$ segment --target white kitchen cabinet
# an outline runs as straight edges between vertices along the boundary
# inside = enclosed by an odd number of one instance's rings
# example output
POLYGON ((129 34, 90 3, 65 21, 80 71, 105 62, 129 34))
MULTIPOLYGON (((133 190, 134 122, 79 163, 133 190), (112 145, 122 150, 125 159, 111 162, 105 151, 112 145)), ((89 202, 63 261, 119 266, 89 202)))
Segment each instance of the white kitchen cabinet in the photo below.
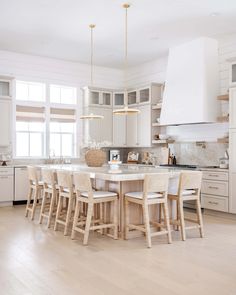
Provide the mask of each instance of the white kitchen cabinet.
POLYGON ((146 105, 140 106, 137 108, 141 111, 140 112, 137 116, 138 120, 138 125, 137 129, 138 135, 137 137, 138 141, 138 146, 144 147, 148 147, 151 146, 151 112, 150 105, 148 104, 146 105))
POLYGON ((126 120, 127 120, 126 116, 118 115, 113 115, 113 146, 120 147, 125 147, 126 145, 126 120))
POLYGON ((229 209, 229 213, 233 213, 236 214, 236 172, 230 172, 229 179, 229 209))
POLYGON ((224 196, 228 197, 229 193, 228 192, 228 181, 221 181, 207 180, 203 179, 202 184, 201 192, 204 194, 208 194, 218 196, 224 196))
POLYGON ((236 86, 235 88, 231 88, 229 92, 229 115, 230 113, 229 118, 229 128, 231 129, 236 128, 236 86))
POLYGON ((138 114, 134 114, 132 115, 128 115, 127 118, 127 129, 126 127, 127 133, 127 146, 130 147, 137 147, 138 145, 138 114))
POLYGON ((110 142, 111 143, 113 142, 112 133, 112 109, 110 108, 92 107, 90 107, 85 109, 85 113, 89 114, 91 113, 104 116, 104 119, 85 120, 84 125, 85 123, 85 142, 88 142, 89 140, 93 140, 97 142, 106 141, 110 142))
POLYGON ((207 170, 203 171, 203 177, 201 191, 201 204, 202 208, 214 210, 218 211, 229 212, 229 176, 227 171, 217 171, 213 169, 214 170, 207 170))
POLYGON ((150 118, 151 113, 150 104, 139 106, 135 107, 140 110, 139 114, 125 116, 113 115, 113 146, 125 146, 125 142, 127 147, 149 147, 151 144, 151 116, 150 118), (126 137, 126 142, 125 140, 126 137))
POLYGON ((230 129, 229 136, 229 174, 230 172, 229 179, 229 212, 232 213, 236 213, 236 129, 230 129))
POLYGON ((111 107, 112 105, 112 92, 108 90, 99 88, 89 87, 84 87, 83 90, 84 101, 84 105, 85 107, 92 106, 101 106, 111 107))
POLYGON ((201 204, 202 208, 213 210, 217 211, 228 212, 229 208, 228 202, 228 198, 226 197, 222 197, 209 195, 201 194, 201 204))
POLYGON ((28 193, 29 187, 28 174, 27 167, 16 167, 15 170, 15 179, 14 183, 15 187, 14 194, 14 201, 18 201, 27 200, 28 193))
POLYGON ((13 168, 0 168, 0 205, 1 207, 1 202, 11 202, 13 201, 14 183, 13 178, 14 180, 14 175, 13 168))
POLYGON ((229 168, 230 172, 235 172, 236 174, 236 129, 230 129, 229 136, 229 168))
POLYGON ((5 147, 9 146, 11 143, 11 100, 5 99, 0 99, 0 146, 5 147))

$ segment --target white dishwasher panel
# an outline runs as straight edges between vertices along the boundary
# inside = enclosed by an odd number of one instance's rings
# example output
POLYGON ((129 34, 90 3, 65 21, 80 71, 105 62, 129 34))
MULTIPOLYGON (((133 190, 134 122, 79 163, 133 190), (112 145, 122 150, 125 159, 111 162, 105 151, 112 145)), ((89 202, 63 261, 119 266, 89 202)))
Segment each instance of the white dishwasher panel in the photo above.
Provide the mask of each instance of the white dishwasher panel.
POLYGON ((27 167, 16 167, 15 170, 15 188, 14 201, 20 201, 27 200, 28 191, 29 187, 28 178, 28 174, 27 167))

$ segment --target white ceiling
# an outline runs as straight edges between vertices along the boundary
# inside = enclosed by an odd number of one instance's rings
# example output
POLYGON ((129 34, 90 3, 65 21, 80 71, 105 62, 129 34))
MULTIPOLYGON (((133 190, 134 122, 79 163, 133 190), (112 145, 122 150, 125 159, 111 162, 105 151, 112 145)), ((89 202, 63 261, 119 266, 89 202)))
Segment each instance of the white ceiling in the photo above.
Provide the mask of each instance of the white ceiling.
MULTIPOLYGON (((121 67, 123 63, 124 47, 124 9, 120 6, 125 2, 118 0, 0 0, 0 49, 61 59, 89 63, 90 38, 88 24, 95 23, 95 64, 112 67, 121 67)), ((236 0, 130 0, 131 6, 129 10, 129 65, 135 65, 155 59, 166 54, 169 47, 199 36, 214 36, 218 37, 236 31, 236 0), (213 12, 217 15, 212 16, 213 12)))

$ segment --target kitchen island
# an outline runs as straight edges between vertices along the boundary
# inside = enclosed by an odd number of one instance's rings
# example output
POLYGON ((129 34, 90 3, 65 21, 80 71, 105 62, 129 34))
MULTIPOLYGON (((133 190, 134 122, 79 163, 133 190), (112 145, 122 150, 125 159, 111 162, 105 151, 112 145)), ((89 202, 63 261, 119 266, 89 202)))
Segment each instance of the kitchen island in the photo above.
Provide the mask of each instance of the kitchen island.
MULTIPOLYGON (((151 174, 155 173, 160 174, 164 174, 168 173, 170 178, 169 186, 169 190, 172 194, 177 192, 180 170, 169 168, 163 168, 151 166, 127 165, 120 165, 114 169, 109 165, 105 165, 101 167, 89 167, 86 165, 71 165, 67 164, 65 165, 40 165, 37 167, 51 169, 56 171, 59 170, 65 170, 71 172, 72 174, 75 172, 85 172, 90 174, 91 179, 93 179, 93 184, 96 189, 101 190, 108 190, 113 191, 118 193, 119 197, 119 226, 120 236, 123 237, 124 235, 124 194, 128 192, 135 191, 142 191, 143 187, 143 181, 146 174, 151 174)), ((135 204, 132 204, 132 210, 131 208, 130 218, 133 222, 138 224, 142 222, 142 211, 140 207, 135 204)), ((154 205, 149 216, 157 218, 158 214, 158 210, 154 205)), ((173 215, 175 214, 175 207, 173 206, 170 213, 173 215)))

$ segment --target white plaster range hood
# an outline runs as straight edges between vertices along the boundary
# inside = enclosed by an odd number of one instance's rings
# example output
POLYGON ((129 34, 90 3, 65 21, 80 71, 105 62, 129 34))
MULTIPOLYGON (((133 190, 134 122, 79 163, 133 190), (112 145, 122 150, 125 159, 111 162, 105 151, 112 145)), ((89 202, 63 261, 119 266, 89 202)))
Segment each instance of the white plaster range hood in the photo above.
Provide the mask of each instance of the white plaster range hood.
POLYGON ((178 125, 185 124, 208 123, 216 121, 218 108, 216 98, 218 94, 218 45, 216 40, 203 37, 170 49, 169 52, 166 81, 160 120, 160 125, 178 125))

